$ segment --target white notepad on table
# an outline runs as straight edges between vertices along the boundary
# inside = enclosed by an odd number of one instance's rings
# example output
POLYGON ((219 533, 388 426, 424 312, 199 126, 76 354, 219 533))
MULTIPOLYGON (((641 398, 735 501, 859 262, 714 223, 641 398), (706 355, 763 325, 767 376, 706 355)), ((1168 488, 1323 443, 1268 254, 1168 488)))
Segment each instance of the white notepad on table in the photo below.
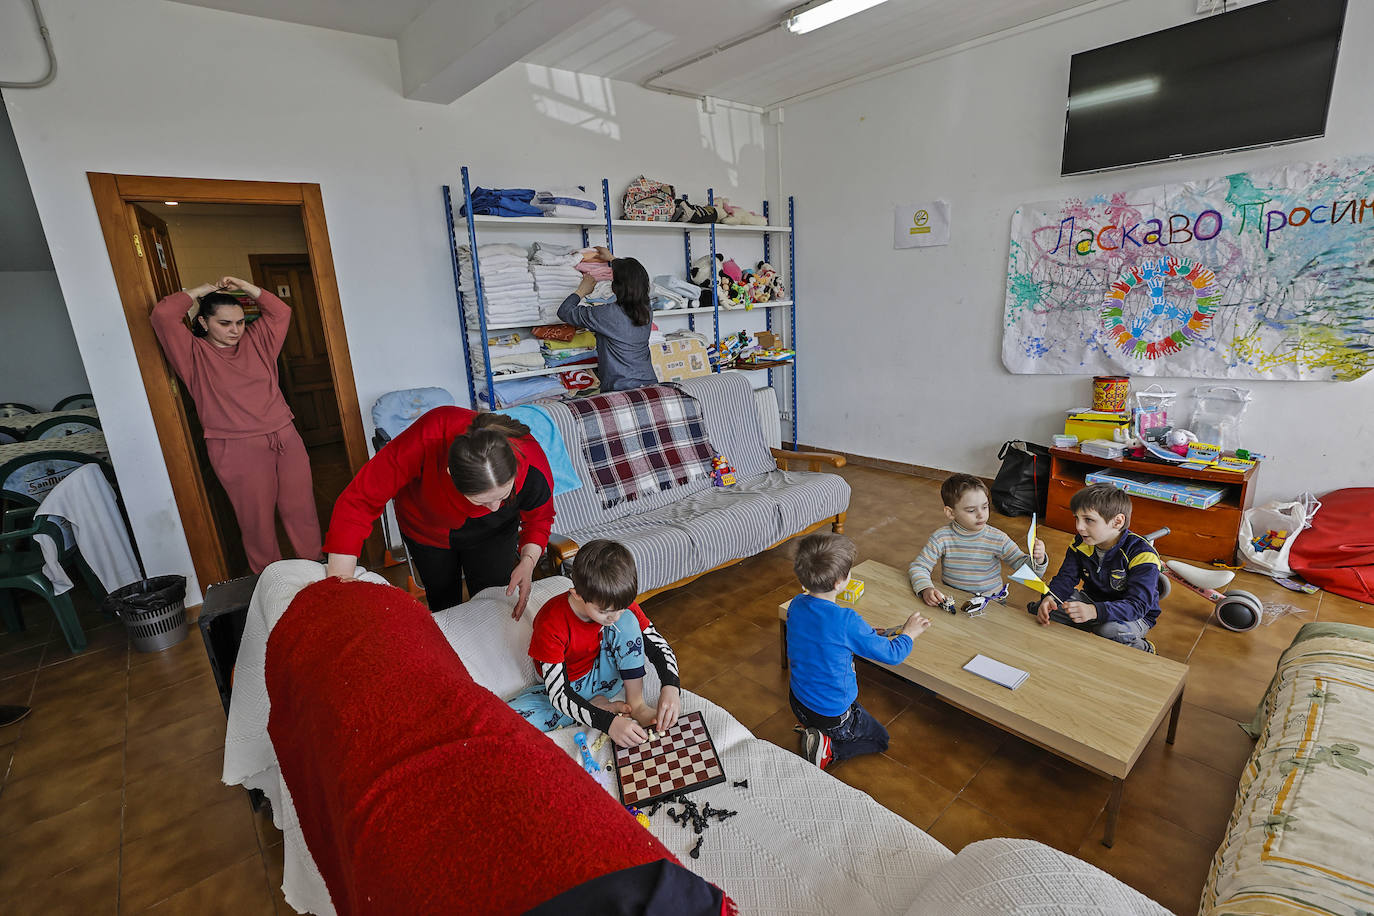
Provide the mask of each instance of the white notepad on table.
POLYGON ((995 660, 983 655, 978 654, 962 668, 968 671, 1010 689, 1015 689, 1028 678, 1028 672, 995 660))

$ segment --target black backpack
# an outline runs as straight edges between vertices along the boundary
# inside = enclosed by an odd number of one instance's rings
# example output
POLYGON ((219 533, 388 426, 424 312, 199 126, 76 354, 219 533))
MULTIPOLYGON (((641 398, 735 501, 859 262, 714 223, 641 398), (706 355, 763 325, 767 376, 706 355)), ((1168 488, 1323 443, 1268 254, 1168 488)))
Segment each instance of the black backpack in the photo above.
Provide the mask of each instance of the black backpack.
POLYGON ((1002 465, 994 480, 990 494, 993 507, 1003 515, 1016 516, 1036 514, 1043 520, 1046 510, 1050 472, 1049 448, 1020 440, 1004 442, 998 454, 1002 465))

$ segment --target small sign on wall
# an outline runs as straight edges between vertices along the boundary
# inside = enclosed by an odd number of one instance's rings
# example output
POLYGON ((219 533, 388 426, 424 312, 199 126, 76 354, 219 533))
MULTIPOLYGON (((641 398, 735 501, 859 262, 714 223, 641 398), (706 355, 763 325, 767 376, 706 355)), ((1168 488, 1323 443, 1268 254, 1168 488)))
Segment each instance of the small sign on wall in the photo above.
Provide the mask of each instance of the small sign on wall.
POLYGON ((948 245, 950 236, 950 204, 943 199, 917 205, 900 205, 894 208, 894 249, 948 245))
POLYGON ((278 285, 276 291, 278 298, 285 300, 291 298, 291 291, 289 285, 278 285))

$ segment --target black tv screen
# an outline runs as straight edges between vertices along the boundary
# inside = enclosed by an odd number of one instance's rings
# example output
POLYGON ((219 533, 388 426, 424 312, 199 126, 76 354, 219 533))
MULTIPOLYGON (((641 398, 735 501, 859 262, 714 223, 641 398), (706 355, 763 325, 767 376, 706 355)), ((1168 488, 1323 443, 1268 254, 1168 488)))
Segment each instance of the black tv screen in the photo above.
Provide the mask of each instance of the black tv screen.
POLYGON ((1260 3, 1072 56, 1062 164, 1065 175, 1295 141, 1324 135, 1347 0, 1266 0, 1260 3))

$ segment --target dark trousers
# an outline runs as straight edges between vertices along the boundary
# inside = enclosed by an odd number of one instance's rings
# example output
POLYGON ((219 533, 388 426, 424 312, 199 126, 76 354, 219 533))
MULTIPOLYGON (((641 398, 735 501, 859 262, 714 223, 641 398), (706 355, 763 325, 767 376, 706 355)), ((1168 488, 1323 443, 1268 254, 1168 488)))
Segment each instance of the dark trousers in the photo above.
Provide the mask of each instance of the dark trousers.
POLYGON ((857 700, 841 717, 822 716, 808 709, 789 692, 789 702, 794 713, 804 726, 817 728, 831 738, 835 762, 866 754, 883 752, 889 747, 889 735, 884 726, 871 716, 857 700))
POLYGON ((463 581, 466 580, 469 597, 486 588, 498 585, 507 586, 518 559, 518 517, 513 510, 503 523, 473 525, 495 517, 487 516, 471 520, 461 528, 450 532, 450 549, 421 544, 402 534, 413 567, 426 591, 426 599, 432 613, 448 609, 462 602, 463 581))

